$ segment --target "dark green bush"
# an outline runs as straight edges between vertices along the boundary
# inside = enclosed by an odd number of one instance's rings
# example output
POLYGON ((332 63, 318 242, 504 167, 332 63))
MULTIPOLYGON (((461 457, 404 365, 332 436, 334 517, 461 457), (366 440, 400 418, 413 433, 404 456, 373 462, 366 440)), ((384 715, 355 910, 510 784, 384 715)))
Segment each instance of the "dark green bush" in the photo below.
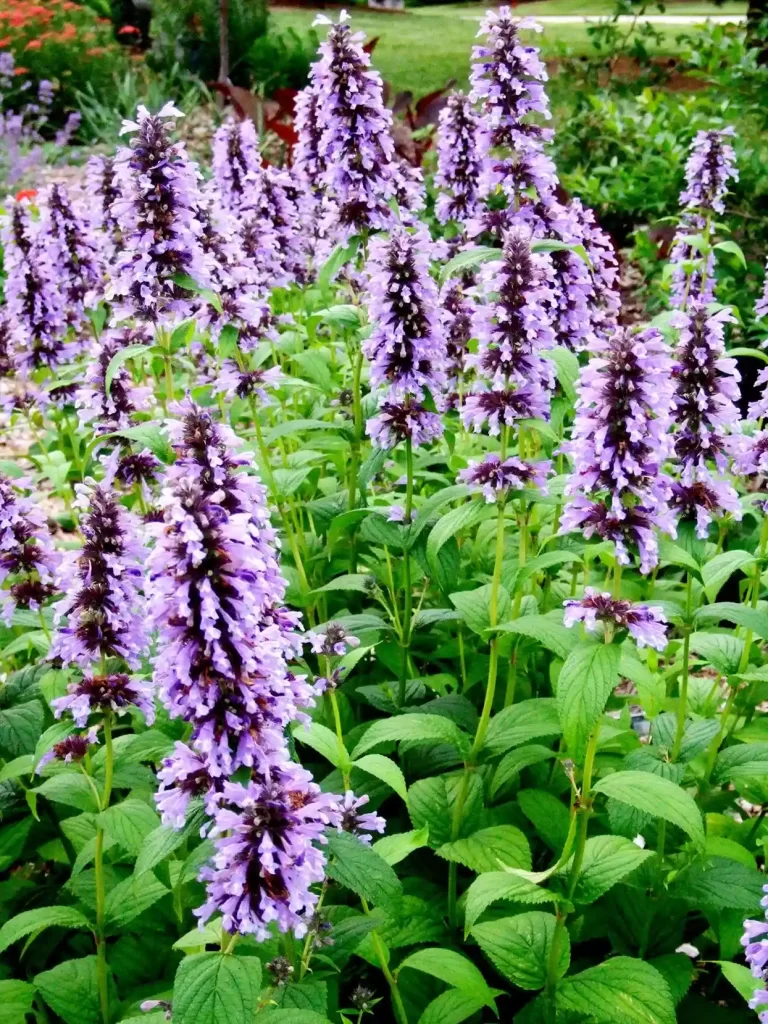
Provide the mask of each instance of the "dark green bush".
POLYGON ((247 62, 253 82, 267 95, 279 88, 301 89, 307 83, 311 64, 316 57, 319 40, 316 31, 310 30, 304 37, 293 29, 289 29, 283 33, 275 34, 270 33, 259 38, 252 45, 247 56, 247 62))

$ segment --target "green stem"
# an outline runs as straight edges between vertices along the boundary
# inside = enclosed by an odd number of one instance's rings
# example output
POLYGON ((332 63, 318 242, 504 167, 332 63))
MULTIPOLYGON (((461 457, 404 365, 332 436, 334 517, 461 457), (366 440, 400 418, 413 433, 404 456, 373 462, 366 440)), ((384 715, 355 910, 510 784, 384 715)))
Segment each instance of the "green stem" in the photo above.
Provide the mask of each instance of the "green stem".
POLYGON ((687 574, 686 620, 683 644, 682 665, 682 670, 680 682, 675 737, 670 757, 673 762, 677 760, 680 753, 685 727, 688 692, 690 649, 690 638, 691 630, 690 623, 692 599, 692 575, 687 574))
MULTIPOLYGON (((99 816, 97 820, 96 845, 94 864, 95 874, 97 977, 101 1013, 103 1024, 109 1024, 110 1017, 109 1004, 108 972, 105 931, 106 899, 104 872, 104 830, 99 816)), ((106 810, 110 803, 113 774, 113 749, 111 720, 108 713, 103 720, 105 744, 105 781, 100 803, 100 812, 106 810)))
MULTIPOLYGON (((370 933, 374 950, 379 961, 382 972, 389 986, 391 994, 395 1018, 399 1024, 408 1024, 408 1018, 396 980, 389 968, 387 960, 387 954, 377 930, 375 929, 370 933)), ((366 900, 361 898, 362 907, 366 914, 370 916, 370 909, 366 900)))
MULTIPOLYGON (((589 821, 592 811, 591 787, 600 726, 599 721, 589 738, 586 750, 581 789, 576 810, 578 825, 573 860, 569 873, 566 891, 567 901, 572 901, 584 861, 589 821)), ((556 924, 548 960, 545 993, 551 1016, 554 1011, 559 966, 567 919, 569 915, 567 911, 558 910, 556 924)))
MULTIPOLYGON (((346 749, 343 737, 343 733, 338 703, 334 688, 329 688, 328 693, 333 713, 334 723, 342 769, 343 782, 345 791, 350 788, 349 770, 346 766, 349 759, 346 749)), ((328 670, 329 680, 330 678, 330 671, 328 670)))
MULTIPOLYGON (((398 703, 401 708, 405 706, 412 613, 412 588, 410 550, 406 547, 403 557, 404 593, 404 609, 402 622, 401 643, 401 660, 398 699, 398 703)), ((413 452, 411 439, 407 438, 405 443, 406 455, 406 497, 405 522, 407 528, 411 521, 413 506, 413 452)))
POLYGON ((363 355, 361 350, 356 357, 353 375, 353 423, 354 427, 350 471, 348 503, 348 509, 353 510, 357 504, 358 477, 360 461, 360 449, 363 432, 362 419, 361 390, 361 376, 363 364, 363 355))
MULTIPOLYGON (((302 953, 300 965, 299 980, 303 980, 309 968, 310 963, 314 946, 314 933, 311 928, 306 937, 302 953)), ((328 886, 328 881, 326 878, 323 882, 319 898, 314 911, 316 917, 318 916, 323 905, 328 886)))

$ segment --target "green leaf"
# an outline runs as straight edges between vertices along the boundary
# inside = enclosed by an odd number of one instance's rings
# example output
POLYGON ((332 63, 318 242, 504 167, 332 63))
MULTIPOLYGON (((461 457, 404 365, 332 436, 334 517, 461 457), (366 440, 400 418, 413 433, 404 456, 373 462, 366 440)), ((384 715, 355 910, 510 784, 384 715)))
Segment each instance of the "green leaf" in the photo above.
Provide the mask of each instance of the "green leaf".
POLYGON ((514 590, 518 590, 524 582, 532 576, 548 568, 564 564, 570 564, 574 562, 583 562, 582 558, 574 552, 566 551, 548 551, 528 561, 518 569, 514 590))
POLYGON ((463 250, 455 256, 442 268, 439 278, 441 285, 455 276, 459 276, 486 262, 494 260, 501 260, 502 254, 500 249, 484 246, 480 246, 467 250, 463 250))
MULTIPOLYGON (((491 626, 490 609, 493 587, 489 584, 470 591, 463 591, 450 594, 449 598, 461 615, 463 620, 473 632, 481 635, 491 626)), ((497 620, 503 619, 508 612, 511 604, 509 594, 504 587, 499 587, 497 598, 497 620)))
POLYGON ((746 966, 728 961, 712 961, 719 964, 723 975, 726 979, 748 1003, 753 997, 755 990, 758 987, 755 979, 751 972, 746 966))
POLYGON ((719 591, 733 573, 739 570, 744 570, 755 563, 755 557, 748 552, 740 549, 734 549, 717 555, 702 565, 701 573, 704 584, 704 590, 709 601, 714 602, 719 591))
POLYGON ((537 640, 546 648, 564 661, 579 641, 577 630, 566 628, 561 622, 544 615, 527 615, 513 621, 501 624, 498 629, 503 632, 508 632, 537 640))
POLYGON ((147 835, 138 854, 135 867, 135 875, 138 876, 151 870, 168 857, 185 842, 193 836, 198 836, 205 817, 202 806, 196 806, 187 811, 187 820, 183 828, 175 830, 161 824, 147 835))
POLYGON ((727 676, 737 672, 744 649, 744 641, 731 635, 699 632, 692 633, 689 641, 691 650, 698 654, 719 672, 727 676))
POLYGON ((525 878, 502 871, 492 871, 480 875, 471 884, 466 892, 465 915, 465 935, 469 933, 477 920, 484 911, 495 902, 505 900, 529 904, 557 902, 559 896, 525 878))
POLYGON ((586 250, 582 244, 576 243, 568 243, 552 239, 540 239, 532 242, 531 247, 532 251, 537 252, 548 252, 569 251, 575 254, 589 266, 591 267, 591 262, 586 250))
POLYGON ((543 745, 531 744, 509 751, 499 763, 491 781, 491 795, 495 796, 506 784, 515 779, 524 768, 557 757, 556 753, 543 745))
POLYGON ((671 564, 685 569, 700 578, 701 573, 701 567, 694 557, 684 548, 672 542, 667 539, 663 539, 660 543, 659 548, 660 565, 671 564))
POLYGON ((675 1004, 679 1003, 686 995, 692 983, 694 976, 694 965, 690 958, 683 954, 672 953, 659 956, 650 961, 651 965, 662 974, 668 985, 675 1004))
POLYGON ((267 1020, 270 1024, 330 1024, 328 1018, 323 1015, 310 1010, 290 1008, 292 1009, 278 1009, 270 1011, 267 1020))
POLYGON ((258 1006, 262 964, 256 956, 241 957, 213 952, 186 957, 182 960, 176 972, 173 991, 173 1008, 174 1024, 229 1024, 251 1021, 258 1006))
POLYGON ((4 1024, 26 1024, 27 1019, 26 1014, 31 1013, 35 992, 35 986, 22 980, 0 980, 0 1018, 4 1024))
POLYGON ((569 751, 577 760, 581 761, 591 731, 602 716, 609 696, 619 682, 620 646, 596 641, 582 641, 568 656, 558 677, 556 698, 558 715, 569 751))
POLYGON ((86 778, 78 772, 72 771, 66 771, 47 779, 32 792, 45 796, 48 800, 77 808, 83 811, 97 811, 98 807, 93 791, 86 778))
POLYGON ((52 969, 37 975, 34 980, 37 988, 50 1007, 68 1024, 99 1024, 101 1017, 99 997, 97 957, 92 955, 61 963, 52 969))
POLYGON ((105 439, 109 437, 123 437, 136 442, 136 447, 140 449, 147 448, 162 462, 167 464, 173 461, 174 452, 170 445, 167 435, 162 426, 156 423, 148 422, 124 428, 109 435, 105 435, 105 439))
POLYGON ((713 249, 717 251, 722 251, 734 255, 745 270, 747 269, 746 259, 740 246, 734 240, 729 239, 714 243, 713 249))
POLYGON ((383 858, 370 847, 348 833, 329 833, 327 851, 328 856, 327 875, 376 906, 385 906, 400 899, 402 895, 402 886, 393 869, 383 858))
POLYGON ((754 868, 732 859, 712 855, 704 863, 692 865, 678 877, 670 887, 670 893, 697 908, 708 910, 738 910, 747 913, 759 904, 764 876, 754 868))
MULTIPOLYGON (((590 838, 586 842, 581 870, 573 898, 574 903, 592 903, 637 868, 646 860, 654 856, 652 851, 641 849, 629 839, 621 836, 603 835, 590 838)), ((573 863, 573 857, 563 870, 564 874, 569 871, 573 863)))
MULTIPOLYGON (((459 791, 463 787, 462 772, 452 775, 444 775, 420 780, 411 785, 408 792, 408 804, 411 820, 415 828, 428 827, 430 847, 437 849, 451 840, 451 823, 459 791)), ((474 773, 469 778, 469 787, 460 824, 460 838, 479 829, 483 807, 483 784, 478 774, 474 773)))
POLYGON ((62 927, 70 929, 90 930, 92 926, 81 912, 72 907, 60 906, 51 906, 22 912, 14 916, 0 928, 0 952, 2 952, 15 942, 29 935, 50 927, 62 927))
POLYGON ((307 727, 299 723, 293 730, 294 739, 312 748, 336 767, 346 771, 352 763, 345 748, 342 753, 338 739, 335 733, 326 727, 318 723, 313 722, 307 727))
POLYGON ((440 948, 425 948, 414 953, 401 962, 398 973, 406 968, 417 970, 437 978, 458 989, 467 996, 481 1002, 495 1011, 495 1004, 493 996, 480 971, 469 959, 454 951, 440 948))
POLYGON ((701 812, 691 796, 668 779, 643 771, 623 771, 605 777, 594 786, 594 791, 625 803, 634 808, 668 821, 682 829, 699 845, 703 845, 705 838, 701 812))
POLYGON ((321 1014, 326 1011, 328 1000, 327 982, 317 979, 309 979, 302 981, 290 982, 280 987, 274 995, 278 1008, 289 1009, 307 1010, 321 1014))
POLYGON ((497 825, 479 831, 468 837, 444 844, 437 851, 438 855, 450 861, 457 862, 478 873, 498 871, 501 865, 529 870, 531 866, 531 854, 527 839, 521 831, 512 825, 497 825))
POLYGON ((407 803, 407 787, 402 771, 398 765, 388 757, 376 754, 369 754, 355 761, 354 766, 382 781, 397 793, 407 803))
POLYGON ((542 355, 554 362, 558 381, 567 399, 573 402, 576 398, 576 392, 575 385, 578 379, 580 367, 578 359, 575 353, 561 346, 542 351, 542 355))
POLYGON ((461 752, 467 751, 469 739, 452 720, 438 715, 414 713, 376 721, 366 732, 357 744, 352 754, 353 760, 358 760, 360 756, 382 743, 394 741, 411 740, 422 742, 430 741, 453 744, 461 752))
MULTIPOLYGON (((477 501, 471 501, 449 511, 440 519, 432 529, 427 539, 426 552, 427 560, 433 572, 437 573, 437 558, 441 548, 451 538, 464 529, 470 529, 478 523, 490 517, 489 512, 494 515, 496 511, 494 507, 489 510, 487 504, 477 501)), ((419 516, 424 514, 420 509, 419 516)))
MULTIPOLYGON (((516 916, 477 924, 472 928, 471 933, 485 954, 502 974, 520 988, 530 990, 542 988, 545 984, 556 923, 555 915, 539 911, 527 911, 516 916)), ((567 930, 562 933, 556 973, 558 979, 564 975, 570 963, 570 942, 567 930)))
POLYGON ((733 348, 729 348, 727 354, 731 357, 748 357, 755 358, 768 364, 768 353, 759 349, 744 347, 735 347, 733 348))
POLYGON ((34 754, 26 754, 15 758, 4 765, 0 771, 0 783, 4 782, 10 779, 18 778, 23 775, 31 774, 34 770, 35 762, 34 754))
POLYGON ((747 743, 725 748, 719 753, 713 774, 713 780, 719 783, 728 782, 741 778, 758 777, 768 775, 768 743, 747 743))
POLYGON ((154 875, 147 874, 140 876, 132 875, 125 879, 107 893, 105 913, 107 928, 118 930, 123 928, 146 910, 168 894, 169 891, 154 875))
POLYGON ((550 698, 534 698, 505 708, 491 720, 486 738, 485 749, 490 755, 501 754, 513 747, 520 746, 538 738, 561 735, 561 728, 554 700, 550 698))
POLYGON ((6 757, 11 758, 33 753, 36 744, 42 732, 44 717, 43 707, 37 699, 0 711, 0 749, 6 757))
POLYGON ((143 801, 129 798, 108 808, 99 816, 103 827, 126 851, 135 857, 139 854, 148 835, 158 827, 159 821, 157 813, 143 801))
POLYGON ((444 992, 428 1004, 419 1019, 418 1024, 461 1024, 481 1010, 484 1004, 480 1001, 469 996, 455 987, 444 992))
POLYGON ((337 326, 346 326, 360 328, 361 324, 360 311, 360 307, 348 304, 339 304, 327 308, 323 310, 315 311, 312 315, 320 318, 322 322, 337 326))
POLYGON ((323 586, 312 591, 312 594, 335 591, 354 591, 364 593, 368 592, 371 584, 376 582, 370 574, 358 574, 349 574, 335 578, 331 580, 323 586))
POLYGON ((4 824, 0 830, 0 871, 6 871, 16 860, 21 857, 33 824, 33 817, 27 816, 9 824, 4 824))
POLYGON ((317 276, 317 285, 321 292, 327 292, 332 281, 339 272, 357 253, 360 243, 360 236, 355 236, 346 244, 340 244, 335 247, 327 260, 320 269, 317 276))
POLYGON ((676 1018, 673 999, 669 987, 660 972, 643 961, 619 955, 597 966, 565 978, 557 988, 557 1009, 583 1015, 596 1024, 675 1024, 676 1018))
POLYGON ((429 831, 426 825, 419 829, 385 836, 375 842, 373 848, 377 854, 383 858, 389 865, 393 866, 403 860, 411 853, 428 845, 429 831))
POLYGON ((118 350, 115 355, 111 358, 105 374, 104 389, 107 395, 109 395, 112 383, 123 365, 129 360, 133 358, 137 358, 151 350, 153 346, 146 344, 138 344, 136 345, 130 345, 118 350))
POLYGON ((755 609, 733 602, 721 602, 699 608, 694 615, 695 622, 719 622, 724 620, 749 629, 761 639, 768 640, 768 613, 760 609, 755 609))

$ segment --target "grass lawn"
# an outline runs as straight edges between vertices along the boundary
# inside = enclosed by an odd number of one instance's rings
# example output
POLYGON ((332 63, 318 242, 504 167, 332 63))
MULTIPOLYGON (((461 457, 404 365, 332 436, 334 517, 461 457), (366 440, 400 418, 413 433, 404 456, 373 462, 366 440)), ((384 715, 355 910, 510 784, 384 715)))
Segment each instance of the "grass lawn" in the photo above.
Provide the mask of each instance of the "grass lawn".
MULTIPOLYGON (((487 5, 437 5, 412 9, 401 15, 380 14, 352 7, 353 24, 368 35, 381 37, 374 54, 374 63, 396 91, 410 90, 419 95, 441 87, 452 77, 465 85, 469 69, 469 56, 479 25, 477 18, 484 13, 487 5)), ((545 16, 562 14, 605 15, 613 10, 612 0, 541 0, 541 2, 518 4, 515 13, 545 16)), ((536 38, 545 53, 556 54, 565 48, 576 54, 589 52, 589 38, 583 24, 546 25, 536 38)), ((665 14, 685 14, 705 17, 709 14, 744 14, 747 4, 729 1, 719 6, 686 0, 671 1, 665 5, 665 14)), ((318 11, 279 8, 270 12, 274 30, 292 28, 303 34, 311 25, 318 11)), ((659 30, 666 37, 659 49, 660 53, 675 53, 675 39, 682 31, 691 32, 691 26, 660 25, 659 30)))

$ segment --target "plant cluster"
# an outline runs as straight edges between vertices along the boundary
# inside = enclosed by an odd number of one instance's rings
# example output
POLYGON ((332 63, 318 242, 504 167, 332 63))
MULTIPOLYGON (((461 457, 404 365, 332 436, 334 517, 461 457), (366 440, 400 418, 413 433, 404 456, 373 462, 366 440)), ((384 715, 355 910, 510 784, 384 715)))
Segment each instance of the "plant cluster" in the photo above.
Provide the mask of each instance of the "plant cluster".
MULTIPOLYGON (((589 207, 560 189, 544 62, 523 35, 537 26, 502 7, 483 20, 468 95, 454 94, 441 112, 433 181, 399 155, 381 80, 345 13, 328 30, 296 108, 293 166, 267 165, 253 121, 226 122, 216 132, 209 178, 177 140, 174 104, 124 120, 115 156, 92 156, 82 195, 57 184, 8 202, 1 218, 6 302, 0 309, 1 410, 14 457, 0 460, 0 891, 0 1014, 12 1024, 249 1024, 357 1024, 369 1017, 398 1024, 473 1024, 499 1018, 527 1024, 671 1024, 695 1020, 749 1021, 766 1012, 765 854, 768 513, 768 365, 745 409, 731 338, 735 315, 718 297, 717 263, 744 258, 721 224, 741 169, 733 129, 708 124, 691 141, 667 274, 669 307, 645 325, 622 324, 616 253, 589 207)), ((768 289, 754 315, 768 316, 768 289)))

